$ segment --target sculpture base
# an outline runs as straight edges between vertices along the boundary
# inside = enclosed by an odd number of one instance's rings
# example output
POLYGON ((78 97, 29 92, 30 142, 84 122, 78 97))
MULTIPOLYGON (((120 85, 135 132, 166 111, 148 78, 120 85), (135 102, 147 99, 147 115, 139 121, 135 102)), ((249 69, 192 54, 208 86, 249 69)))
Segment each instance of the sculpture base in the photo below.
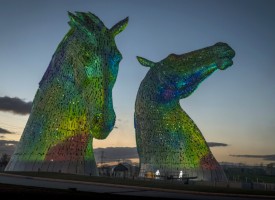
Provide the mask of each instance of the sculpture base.
POLYGON ((58 173, 73 174, 91 176, 99 176, 98 170, 94 161, 54 161, 56 162, 50 161, 38 161, 34 162, 26 161, 13 162, 11 161, 7 166, 5 170, 6 171, 14 171, 35 172, 53 172, 58 173))
POLYGON ((176 169, 158 169, 155 167, 153 167, 149 164, 141 164, 140 169, 139 177, 141 177, 159 179, 167 180, 172 179, 179 179, 177 180, 184 179, 191 179, 197 181, 227 181, 227 178, 222 168, 212 169, 195 168, 191 169, 183 169, 177 170, 180 168, 176 169))

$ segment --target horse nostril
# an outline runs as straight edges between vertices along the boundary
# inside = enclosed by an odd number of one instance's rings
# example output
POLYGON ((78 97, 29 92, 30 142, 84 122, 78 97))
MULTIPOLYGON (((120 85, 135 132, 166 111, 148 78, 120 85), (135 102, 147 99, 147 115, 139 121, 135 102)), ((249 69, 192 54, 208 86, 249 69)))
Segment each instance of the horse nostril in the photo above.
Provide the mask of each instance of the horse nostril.
POLYGON ((101 122, 103 118, 102 114, 98 114, 94 115, 92 122, 93 120, 93 123, 97 124, 101 122))
POLYGON ((235 56, 235 51, 232 49, 231 48, 230 55, 232 58, 235 56))

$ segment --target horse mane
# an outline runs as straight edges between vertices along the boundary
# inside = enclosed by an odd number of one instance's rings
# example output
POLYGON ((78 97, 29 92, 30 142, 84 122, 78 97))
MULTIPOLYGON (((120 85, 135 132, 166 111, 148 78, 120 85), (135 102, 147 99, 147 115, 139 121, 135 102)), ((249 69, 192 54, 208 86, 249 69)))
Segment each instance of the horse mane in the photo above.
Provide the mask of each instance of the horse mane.
POLYGON ((68 12, 68 13, 70 20, 68 23, 69 24, 71 28, 70 29, 59 44, 51 60, 49 65, 40 82, 39 83, 39 87, 43 87, 44 83, 49 82, 57 75, 60 70, 62 66, 62 64, 57 64, 58 60, 55 60, 56 57, 64 57, 57 54, 65 54, 64 49, 69 49, 63 46, 67 45, 66 44, 70 43, 70 38, 73 37, 73 33, 76 31, 77 32, 82 32, 87 34, 96 37, 97 34, 94 32, 100 32, 106 29, 106 28, 101 20, 95 15, 89 12, 88 13, 80 12, 76 12, 76 15, 70 12, 68 12))

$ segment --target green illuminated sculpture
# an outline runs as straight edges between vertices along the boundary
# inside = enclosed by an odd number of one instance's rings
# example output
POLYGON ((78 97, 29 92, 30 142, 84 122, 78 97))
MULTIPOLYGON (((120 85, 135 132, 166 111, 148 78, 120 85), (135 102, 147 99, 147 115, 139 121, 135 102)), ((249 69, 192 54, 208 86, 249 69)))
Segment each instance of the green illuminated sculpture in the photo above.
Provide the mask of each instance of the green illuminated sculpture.
POLYGON ((68 24, 72 27, 65 36, 57 48, 47 69, 40 83, 34 99, 31 113, 17 148, 5 170, 8 171, 46 171, 68 173, 91 175, 98 175, 97 169, 93 153, 93 138, 100 139, 106 138, 115 125, 115 114, 112 101, 112 89, 115 83, 118 72, 118 66, 122 57, 115 44, 115 36, 125 29, 128 22, 128 17, 115 25, 110 29, 106 28, 102 21, 96 16, 91 13, 76 12, 76 14, 69 13, 70 20, 68 24))
POLYGON ((140 176, 144 177, 154 173, 159 177, 165 177, 182 178, 185 176, 196 178, 198 180, 208 180, 225 181, 226 177, 222 169, 211 152, 202 134, 196 125, 188 115, 182 109, 179 103, 180 99, 188 97, 198 86, 202 81, 218 69, 224 70, 233 64, 232 59, 236 53, 226 43, 218 43, 212 46, 202 49, 181 55, 172 54, 159 62, 155 63, 144 58, 138 57, 138 61, 145 66, 150 67, 150 69, 140 85, 137 96, 135 107, 135 118, 136 140, 138 152, 140 160, 140 176))

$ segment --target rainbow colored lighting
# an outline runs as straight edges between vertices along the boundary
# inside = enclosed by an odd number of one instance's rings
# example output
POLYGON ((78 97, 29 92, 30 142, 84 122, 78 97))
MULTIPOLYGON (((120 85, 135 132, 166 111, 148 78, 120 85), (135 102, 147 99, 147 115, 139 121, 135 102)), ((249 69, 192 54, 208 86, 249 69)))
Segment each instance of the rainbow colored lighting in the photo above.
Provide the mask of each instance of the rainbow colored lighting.
POLYGON ((138 61, 144 66, 150 67, 138 90, 135 107, 135 118, 136 140, 138 152, 140 160, 140 176, 145 177, 152 177, 152 174, 157 175, 157 178, 164 177, 184 178, 189 177, 199 180, 210 180, 223 181, 227 179, 224 172, 212 154, 202 134, 199 129, 193 121, 181 107, 179 103, 180 99, 185 98, 192 94, 202 81, 218 69, 224 70, 233 64, 232 59, 235 54, 234 50, 224 43, 217 43, 215 45, 181 55, 171 54, 166 58, 156 63, 137 56, 138 61))
POLYGON ((46 71, 40 83, 34 99, 31 113, 19 143, 12 157, 5 170, 8 171, 44 171, 91 175, 98 175, 98 173, 93 152, 93 138, 100 139, 105 139, 113 128, 115 123, 115 114, 112 101, 112 89, 115 83, 118 72, 119 63, 122 57, 115 43, 115 36, 125 29, 128 22, 128 17, 115 25, 110 29, 106 28, 102 21, 92 13, 77 12, 73 14, 69 12, 70 19, 69 24, 71 28, 58 46, 46 71))

